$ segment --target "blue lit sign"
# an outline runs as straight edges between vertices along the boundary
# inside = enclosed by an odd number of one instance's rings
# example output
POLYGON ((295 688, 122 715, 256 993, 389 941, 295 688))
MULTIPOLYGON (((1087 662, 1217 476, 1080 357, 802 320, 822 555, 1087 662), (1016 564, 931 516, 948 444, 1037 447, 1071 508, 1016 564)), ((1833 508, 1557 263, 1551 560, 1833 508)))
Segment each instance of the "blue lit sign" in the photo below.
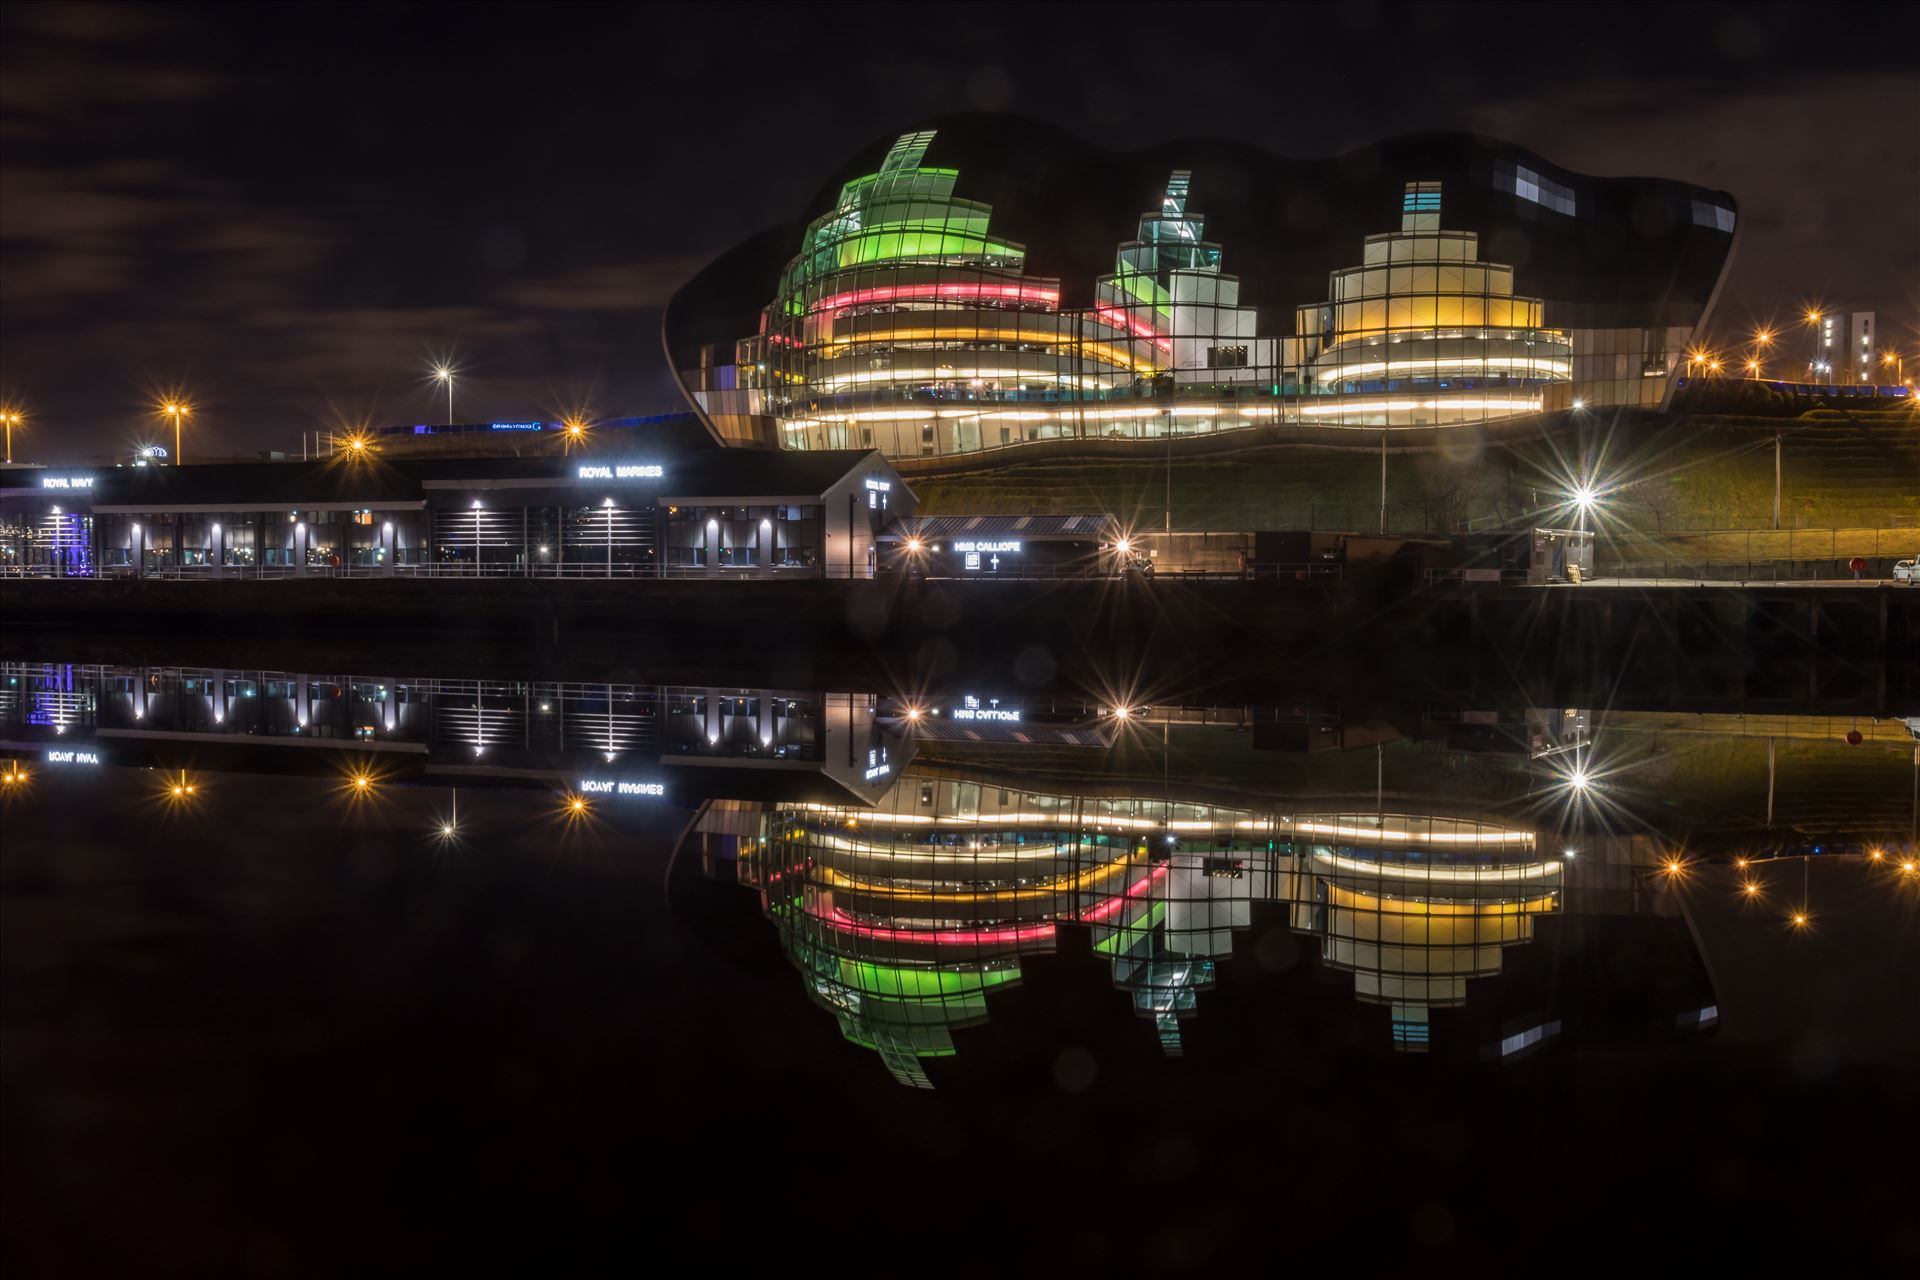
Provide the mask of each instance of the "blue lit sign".
POLYGON ((543 423, 538 421, 531 422, 493 422, 489 424, 489 429, 493 431, 538 431, 543 429, 543 423))

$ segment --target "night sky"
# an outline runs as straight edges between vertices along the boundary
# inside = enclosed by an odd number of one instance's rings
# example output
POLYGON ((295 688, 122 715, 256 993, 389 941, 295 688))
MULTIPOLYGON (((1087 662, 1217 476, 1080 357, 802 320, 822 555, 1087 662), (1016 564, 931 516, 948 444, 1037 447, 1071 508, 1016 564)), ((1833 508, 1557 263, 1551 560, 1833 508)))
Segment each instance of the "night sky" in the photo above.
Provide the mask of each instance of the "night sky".
POLYGON ((0 21, 0 391, 33 416, 16 458, 75 461, 160 432, 149 406, 174 387, 192 397, 198 457, 297 447, 301 431, 343 422, 436 421, 446 409, 422 373, 436 355, 460 365, 458 419, 659 412, 680 408, 659 352, 659 309, 681 281, 736 240, 795 214, 827 173, 875 136, 951 110, 1009 110, 1051 120, 1111 148, 1215 134, 1257 142, 1282 155, 1324 155, 1402 132, 1453 127, 1504 136, 1576 171, 1678 178, 1735 193, 1746 221, 1715 323, 1732 331, 1812 302, 1879 311, 1883 343, 1914 349, 1920 300, 1920 18, 1898 6, 1828 4, 1250 7, 812 6, 10 5, 0 21))

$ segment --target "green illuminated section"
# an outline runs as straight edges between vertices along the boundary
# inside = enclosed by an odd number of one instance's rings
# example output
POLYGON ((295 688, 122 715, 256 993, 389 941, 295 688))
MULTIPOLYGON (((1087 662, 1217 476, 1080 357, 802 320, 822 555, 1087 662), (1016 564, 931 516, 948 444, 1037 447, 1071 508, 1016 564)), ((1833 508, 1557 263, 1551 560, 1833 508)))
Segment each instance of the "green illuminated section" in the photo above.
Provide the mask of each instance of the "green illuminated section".
POLYGON ((901 136, 890 149, 879 171, 845 183, 836 207, 810 224, 799 253, 783 274, 777 310, 796 315, 802 313, 792 297, 816 279, 845 269, 904 262, 953 265, 986 260, 1018 269, 1024 262, 1024 246, 989 236, 990 207, 953 197, 959 174, 957 169, 920 167, 919 162, 934 137, 932 131, 901 136))
POLYGON ((839 979, 845 986, 874 998, 908 1000, 943 1000, 962 999, 1017 980, 1020 975, 1016 969, 981 972, 894 967, 842 958, 839 964, 839 979))

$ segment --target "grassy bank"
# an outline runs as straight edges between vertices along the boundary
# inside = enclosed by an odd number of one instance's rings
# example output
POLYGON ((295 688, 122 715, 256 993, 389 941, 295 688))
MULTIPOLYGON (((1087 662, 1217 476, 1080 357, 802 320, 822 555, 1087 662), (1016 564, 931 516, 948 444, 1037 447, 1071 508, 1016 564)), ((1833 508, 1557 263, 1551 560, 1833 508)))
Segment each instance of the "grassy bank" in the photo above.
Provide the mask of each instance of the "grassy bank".
MULTIPOLYGON (((1834 552, 1871 554, 1875 530, 1920 528, 1920 417, 1903 407, 1815 410, 1794 418, 1734 414, 1591 415, 1572 432, 1543 427, 1495 442, 1471 439, 1424 450, 1388 450, 1386 485, 1389 530, 1411 534, 1568 517, 1563 495, 1588 467, 1608 492, 1602 526, 1618 538, 1646 540, 1649 556, 1675 534, 1718 530, 1772 530, 1775 434, 1781 438, 1782 529, 1849 530, 1834 552)), ((968 474, 911 481, 926 513, 1113 513, 1145 528, 1161 526, 1171 497, 1173 527, 1184 529, 1378 529, 1380 521, 1381 462, 1377 439, 1356 432, 1356 448, 1288 443, 1170 462, 1036 460, 968 474)), ((1789 546, 1764 542, 1769 556, 1829 555, 1826 539, 1789 546)), ((1714 555, 1731 558, 1748 552, 1746 539, 1710 545, 1714 555)))

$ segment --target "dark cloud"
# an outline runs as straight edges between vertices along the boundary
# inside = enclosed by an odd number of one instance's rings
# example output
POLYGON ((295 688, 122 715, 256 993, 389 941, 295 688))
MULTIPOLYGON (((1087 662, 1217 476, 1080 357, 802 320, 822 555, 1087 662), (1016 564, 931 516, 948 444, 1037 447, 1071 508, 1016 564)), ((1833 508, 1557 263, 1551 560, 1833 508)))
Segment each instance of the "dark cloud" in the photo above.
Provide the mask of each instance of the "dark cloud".
POLYGON ((932 114, 983 104, 1033 114, 1123 149, 1181 136, 1236 135, 1290 154, 1325 154, 1415 128, 1476 128, 1509 136, 1574 169, 1681 177, 1734 191, 1746 221, 1727 301, 1731 315, 1816 293, 1912 324, 1918 185, 1909 12, 1849 5, 1692 6, 1554 6, 1551 23, 1491 5, 1183 6, 1167 25, 1085 8, 976 3, 957 26, 933 10, 801 6, 11 5, 0 8, 0 393, 27 403, 62 448, 108 448, 138 429, 152 387, 191 385, 208 449, 283 448, 340 408, 399 420, 435 410, 434 390, 418 378, 430 354, 458 353, 463 417, 520 416, 591 395, 606 412, 655 412, 676 402, 658 352, 658 310, 684 276, 731 243, 793 214, 833 168, 874 136, 932 114))

